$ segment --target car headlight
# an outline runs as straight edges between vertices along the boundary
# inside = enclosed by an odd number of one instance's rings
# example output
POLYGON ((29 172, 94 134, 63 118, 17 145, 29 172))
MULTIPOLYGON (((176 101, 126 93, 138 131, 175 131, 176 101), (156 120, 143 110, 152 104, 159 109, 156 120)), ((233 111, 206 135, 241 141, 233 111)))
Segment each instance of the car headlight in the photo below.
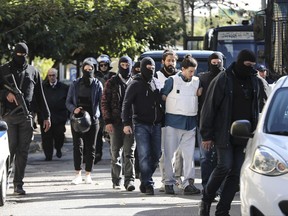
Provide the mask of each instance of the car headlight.
POLYGON ((261 146, 256 149, 254 153, 253 160, 250 166, 250 169, 260 174, 271 176, 284 175, 282 174, 288 173, 288 165, 284 159, 278 154, 273 150, 269 148, 261 146))

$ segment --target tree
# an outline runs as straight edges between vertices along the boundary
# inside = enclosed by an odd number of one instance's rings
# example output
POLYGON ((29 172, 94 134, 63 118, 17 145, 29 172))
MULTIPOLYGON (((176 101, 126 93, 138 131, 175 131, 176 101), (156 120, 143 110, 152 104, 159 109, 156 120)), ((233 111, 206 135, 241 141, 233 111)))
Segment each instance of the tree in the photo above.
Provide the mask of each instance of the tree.
POLYGON ((70 62, 74 60, 80 61, 88 56, 98 56, 102 51, 113 57, 118 57, 122 55, 127 54, 132 57, 141 53, 146 47, 155 48, 161 48, 168 45, 173 45, 178 38, 181 26, 172 15, 170 7, 160 0, 151 1, 129 0, 76 0, 72 1, 64 0, 53 0, 49 1, 45 0, 12 0, 10 1, 0 0, 1 4, 0 19, 0 56, 2 61, 8 59, 14 44, 20 41, 24 41, 28 44, 29 50, 29 59, 33 60, 36 56, 49 59, 50 58, 58 62, 70 62))

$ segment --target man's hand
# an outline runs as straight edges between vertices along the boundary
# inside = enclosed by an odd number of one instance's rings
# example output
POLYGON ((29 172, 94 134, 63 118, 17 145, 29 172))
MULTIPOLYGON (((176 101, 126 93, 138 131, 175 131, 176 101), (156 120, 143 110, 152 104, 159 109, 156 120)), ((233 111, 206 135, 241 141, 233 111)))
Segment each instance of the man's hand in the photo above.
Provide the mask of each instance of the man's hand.
POLYGON ((108 124, 105 126, 105 130, 109 133, 113 133, 113 131, 114 129, 112 124, 108 124))
POLYGON ((214 143, 212 140, 207 140, 209 141, 202 141, 202 145, 204 149, 208 151, 213 147, 214 143))
POLYGON ((43 124, 44 132, 46 132, 50 129, 51 125, 51 122, 49 118, 48 120, 44 120, 43 124))
POLYGON ((75 114, 79 114, 83 108, 81 107, 77 107, 74 111, 73 113, 75 114))
POLYGON ((17 106, 18 106, 18 105, 15 95, 13 93, 9 92, 6 98, 8 101, 8 102, 13 103, 14 101, 17 106))
POLYGON ((123 131, 124 133, 128 135, 133 133, 132 128, 129 126, 124 126, 123 131))

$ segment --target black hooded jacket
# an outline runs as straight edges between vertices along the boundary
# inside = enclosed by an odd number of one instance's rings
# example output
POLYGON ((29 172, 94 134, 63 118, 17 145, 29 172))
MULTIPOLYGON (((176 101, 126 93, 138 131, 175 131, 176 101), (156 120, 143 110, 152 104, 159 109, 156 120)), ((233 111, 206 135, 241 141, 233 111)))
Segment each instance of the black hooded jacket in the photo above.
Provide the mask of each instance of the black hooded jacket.
POLYGON ((122 120, 125 126, 130 125, 131 123, 131 113, 130 111, 132 107, 133 113, 132 120, 136 122, 150 125, 160 123, 162 122, 164 115, 163 108, 162 110, 163 102, 161 98, 161 95, 158 89, 152 91, 148 83, 144 80, 142 76, 137 74, 134 79, 127 87, 123 103, 122 110, 122 120))
POLYGON ((0 94, 0 98, 3 106, 1 111, 3 115, 4 114, 10 112, 16 108, 16 103, 9 103, 6 98, 9 92, 8 90, 3 87, 4 81, 7 76, 7 81, 11 84, 9 76, 12 74, 14 75, 18 87, 24 95, 24 99, 27 107, 30 112, 37 112, 39 109, 44 120, 50 118, 50 113, 44 94, 42 86, 42 80, 39 73, 32 65, 26 64, 21 68, 16 66, 12 60, 0 67, 0 76, 1 84, 0 82, 1 89, 0 94))
MULTIPOLYGON (((235 66, 234 62, 227 70, 222 72, 217 76, 212 81, 209 86, 203 106, 203 109, 201 110, 200 131, 203 141, 213 140, 218 147, 226 147, 230 145, 231 137, 230 133, 230 129, 232 122, 232 114, 233 92, 233 84, 234 74, 233 69, 235 66)), ((251 106, 252 114, 251 122, 253 131, 255 129, 258 121, 259 109, 259 85, 257 76, 252 75, 251 77, 253 93, 252 108, 251 106)))

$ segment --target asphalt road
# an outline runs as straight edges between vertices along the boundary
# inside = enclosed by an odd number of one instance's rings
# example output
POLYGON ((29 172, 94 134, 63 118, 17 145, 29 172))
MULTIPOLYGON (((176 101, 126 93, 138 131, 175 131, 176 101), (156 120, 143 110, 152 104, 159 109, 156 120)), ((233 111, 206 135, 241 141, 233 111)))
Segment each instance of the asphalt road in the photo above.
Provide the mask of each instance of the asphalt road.
MULTIPOLYGON (((161 184, 161 180, 159 170, 157 170, 154 176, 155 184, 155 196, 148 196, 140 193, 139 188, 140 181, 136 179, 136 190, 132 192, 127 192, 123 185, 121 190, 113 190, 110 175, 110 166, 109 145, 105 142, 103 159, 98 164, 94 166, 92 177, 94 184, 90 185, 83 184, 77 185, 71 185, 71 181, 74 177, 73 162, 73 149, 70 130, 68 125, 67 130, 67 141, 63 148, 63 157, 60 159, 54 157, 52 161, 44 161, 44 155, 40 148, 36 145, 40 143, 40 136, 36 132, 34 145, 29 156, 26 172, 24 189, 28 192, 26 196, 21 196, 13 195, 13 191, 11 187, 8 191, 6 204, 0 208, 0 216, 55 216, 61 216, 65 215, 70 216, 79 215, 116 216, 186 216, 196 216, 198 211, 198 205, 201 195, 183 196, 181 189, 176 189, 176 195, 167 195, 158 191, 161 184)), ((237 194, 232 205, 231 216, 240 216, 240 207, 239 194, 237 194)), ((198 166, 196 169, 196 186, 201 188, 200 171, 198 166)), ((211 215, 214 215, 216 203, 212 204, 211 215)))

